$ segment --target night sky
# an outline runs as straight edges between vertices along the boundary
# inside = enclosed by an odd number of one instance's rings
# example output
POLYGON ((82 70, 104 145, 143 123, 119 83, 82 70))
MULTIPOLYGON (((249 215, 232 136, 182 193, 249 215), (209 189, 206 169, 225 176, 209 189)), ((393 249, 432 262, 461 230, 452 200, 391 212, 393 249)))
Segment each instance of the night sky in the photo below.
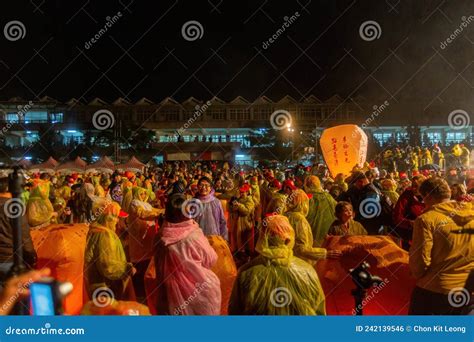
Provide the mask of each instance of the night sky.
POLYGON ((63 102, 74 96, 86 102, 98 96, 109 102, 121 96, 134 103, 143 96, 157 102, 169 96, 181 101, 191 96, 204 100, 217 96, 228 102, 239 94, 251 101, 263 94, 276 101, 288 93, 298 101, 312 94, 324 100, 337 92, 343 99, 360 95, 370 99, 387 99, 398 102, 420 101, 424 106, 444 102, 472 105, 474 78, 472 63, 474 36, 474 17, 444 50, 440 46, 474 11, 474 2, 467 0, 451 1, 415 0, 410 1, 384 0, 347 1, 343 0, 254 1, 141 1, 135 0, 87 1, 33 0, 2 3, 2 29, 9 21, 18 20, 24 25, 26 33, 23 39, 9 41, 4 34, 0 36, 0 100, 16 96, 34 100, 47 95, 63 102), (203 28, 202 38, 192 41, 184 39, 181 31, 183 24, 191 20, 199 21, 203 28), (362 39, 359 30, 361 24, 369 20, 378 22, 381 30, 379 38, 369 41, 362 39), (106 25, 106 17, 116 15, 119 11, 123 15, 87 50, 84 45, 106 25), (266 50, 263 45, 296 11, 300 15, 266 50))

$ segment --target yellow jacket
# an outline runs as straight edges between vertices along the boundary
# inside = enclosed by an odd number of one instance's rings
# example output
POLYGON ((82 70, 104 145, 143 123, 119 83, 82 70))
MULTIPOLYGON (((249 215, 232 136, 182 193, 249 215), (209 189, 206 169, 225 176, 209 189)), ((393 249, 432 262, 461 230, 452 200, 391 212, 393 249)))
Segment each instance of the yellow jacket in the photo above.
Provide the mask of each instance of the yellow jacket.
POLYGON ((417 286, 438 293, 448 294, 450 290, 456 287, 464 288, 469 274, 474 268, 474 235, 468 233, 474 229, 474 209, 472 203, 450 201, 445 203, 437 204, 418 217, 415 221, 413 235, 413 241, 410 251, 410 258, 409 263, 412 274, 417 280, 417 286))

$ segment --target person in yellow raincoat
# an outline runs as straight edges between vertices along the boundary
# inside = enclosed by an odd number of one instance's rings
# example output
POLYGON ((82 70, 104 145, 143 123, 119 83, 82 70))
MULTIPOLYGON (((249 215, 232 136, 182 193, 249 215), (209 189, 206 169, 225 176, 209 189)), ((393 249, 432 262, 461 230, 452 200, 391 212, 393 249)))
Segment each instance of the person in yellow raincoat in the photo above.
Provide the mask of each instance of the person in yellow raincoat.
POLYGON ((443 178, 429 178, 420 185, 419 191, 423 198, 426 208, 424 212, 414 222, 413 241, 410 249, 409 264, 411 272, 416 280, 416 286, 412 294, 409 313, 413 315, 455 315, 468 314, 469 310, 469 298, 474 294, 472 286, 472 278, 474 270, 474 221, 474 210, 472 202, 458 202, 450 200, 451 194, 449 186, 443 178), (455 298, 460 298, 467 296, 468 300, 461 302, 455 298), (471 276, 471 286, 467 283, 471 276))
POLYGON ((240 268, 232 292, 228 311, 230 315, 325 315, 325 296, 315 269, 305 261, 293 255, 293 248, 295 241, 295 234, 287 218, 281 215, 274 215, 265 218, 262 222, 262 230, 257 243, 256 249, 260 255, 240 268))
POLYGON ((338 174, 337 174, 334 180, 334 184, 340 187, 343 192, 347 191, 348 189, 348 185, 345 181, 344 174, 340 173, 338 174))
POLYGON ((302 189, 296 189, 287 200, 287 206, 285 215, 288 219, 295 232, 295 236, 294 255, 315 266, 317 260, 327 258, 335 258, 341 255, 339 251, 327 251, 325 248, 313 247, 313 236, 311 227, 306 218, 309 208, 309 200, 307 195, 302 189))
POLYGON ((238 253, 238 257, 244 261, 252 255, 254 251, 254 224, 253 220, 254 204, 252 198, 249 194, 250 186, 245 184, 239 188, 240 196, 231 200, 229 204, 230 210, 230 221, 231 227, 230 231, 231 235, 231 246, 234 246, 238 253))
POLYGON ((387 178, 380 180, 381 190, 381 192, 385 195, 390 199, 391 203, 395 205, 397 202, 400 196, 398 192, 396 191, 398 186, 396 182, 393 179, 387 178))
POLYGON ((54 211, 54 209, 49 197, 50 186, 48 181, 39 181, 37 185, 31 190, 29 200, 28 198, 27 211, 28 223, 31 228, 37 228, 51 224, 49 223, 54 223, 55 218, 57 215, 54 211))
POLYGON ((323 242, 332 223, 335 219, 335 207, 337 203, 333 197, 322 189, 320 181, 317 176, 309 176, 305 179, 304 190, 312 196, 309 202, 309 209, 307 217, 306 217, 311 227, 312 233, 314 240, 313 245, 319 247, 323 242))
POLYGON ((153 255, 153 244, 158 228, 156 220, 161 213, 164 213, 164 209, 155 209, 147 201, 147 190, 140 187, 133 187, 133 199, 129 207, 129 216, 127 220, 129 236, 128 237, 128 244, 130 260, 137 270, 137 274, 134 278, 135 287, 139 296, 144 293, 144 289, 143 278, 149 263, 153 255))
POLYGON ((101 184, 100 183, 100 176, 92 176, 91 179, 91 181, 94 186, 94 195, 100 197, 105 197, 105 191, 101 184))
POLYGON ((112 291, 112 297, 116 299, 134 299, 134 295, 126 296, 126 290, 130 288, 130 276, 134 274, 135 270, 132 264, 127 261, 121 241, 115 232, 116 226, 119 220, 119 216, 121 212, 120 207, 116 202, 106 202, 99 212, 101 213, 97 220, 91 224, 87 237, 85 256, 84 273, 86 280, 86 289, 91 299, 98 298, 98 296, 108 291, 112 291))
POLYGON ((129 212, 131 203, 133 199, 133 189, 139 187, 134 187, 130 181, 127 180, 122 183, 122 196, 123 194, 121 205, 122 210, 128 213, 129 212))
POLYGON ((433 164, 433 159, 430 151, 428 148, 424 148, 423 152, 422 153, 421 164, 420 164, 421 166, 429 164, 433 164))

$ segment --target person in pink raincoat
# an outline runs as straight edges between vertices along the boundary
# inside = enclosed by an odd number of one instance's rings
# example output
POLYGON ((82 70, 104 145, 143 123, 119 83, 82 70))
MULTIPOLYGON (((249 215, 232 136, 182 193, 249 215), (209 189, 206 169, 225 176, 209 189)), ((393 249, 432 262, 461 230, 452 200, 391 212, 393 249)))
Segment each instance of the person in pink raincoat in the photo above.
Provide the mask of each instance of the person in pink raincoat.
POLYGON ((157 285, 158 296, 157 297, 156 310, 159 315, 219 315, 221 306, 221 296, 220 281, 210 268, 217 262, 217 255, 209 243, 202 230, 195 221, 185 216, 182 208, 186 206, 184 194, 173 194, 167 203, 164 222, 155 243, 155 251, 154 258, 156 267, 157 285))

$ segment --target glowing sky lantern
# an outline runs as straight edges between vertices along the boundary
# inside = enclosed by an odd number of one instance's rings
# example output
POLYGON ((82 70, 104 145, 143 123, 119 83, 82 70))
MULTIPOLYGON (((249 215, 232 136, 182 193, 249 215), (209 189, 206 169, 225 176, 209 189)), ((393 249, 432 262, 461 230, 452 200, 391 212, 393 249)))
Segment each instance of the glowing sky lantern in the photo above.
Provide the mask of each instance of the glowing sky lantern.
POLYGON ((367 152, 367 145, 368 141, 367 136, 363 130, 356 125, 348 124, 346 125, 341 125, 325 129, 322 134, 320 140, 321 149, 326 163, 333 178, 340 173, 344 174, 345 176, 349 175, 355 165, 362 167, 366 160, 367 152))

